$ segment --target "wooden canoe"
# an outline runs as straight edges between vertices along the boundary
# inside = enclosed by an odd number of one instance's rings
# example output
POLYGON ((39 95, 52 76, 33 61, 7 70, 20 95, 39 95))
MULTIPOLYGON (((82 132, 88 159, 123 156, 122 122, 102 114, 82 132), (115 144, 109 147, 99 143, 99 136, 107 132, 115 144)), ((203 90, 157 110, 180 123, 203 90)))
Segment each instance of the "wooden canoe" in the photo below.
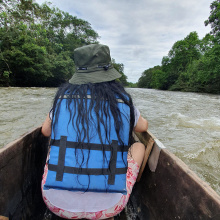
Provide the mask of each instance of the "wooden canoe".
MULTIPOLYGON (((166 149, 161 149, 156 172, 151 172, 147 165, 143 171, 142 176, 139 182, 136 183, 126 209, 118 216, 114 219, 141 219, 139 220, 154 219, 158 220, 163 219, 203 219, 220 219, 220 197, 208 184, 203 181, 193 172, 178 158, 166 149)), ((15 141, 0 149, 0 220, 4 219, 3 215, 11 220, 27 219, 36 220, 45 219, 45 214, 46 208, 42 199, 40 187, 44 164, 47 152, 48 139, 42 136, 39 128, 37 128, 15 141)), ((157 147, 157 142, 154 143, 154 136, 147 132, 138 136, 147 147, 150 143, 157 147)))

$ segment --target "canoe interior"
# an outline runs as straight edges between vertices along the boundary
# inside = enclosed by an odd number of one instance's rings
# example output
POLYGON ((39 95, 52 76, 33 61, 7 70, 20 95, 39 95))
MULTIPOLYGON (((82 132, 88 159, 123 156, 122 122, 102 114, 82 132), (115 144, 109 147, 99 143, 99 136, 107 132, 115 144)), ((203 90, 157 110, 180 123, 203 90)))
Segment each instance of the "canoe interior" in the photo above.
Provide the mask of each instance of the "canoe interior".
MULTIPOLYGON (((136 183, 126 209, 118 216, 114 219, 149 220, 167 219, 220 219, 220 197, 204 182, 195 175, 185 164, 166 149, 162 148, 157 168, 155 173, 152 173, 146 165, 139 183, 136 183)), ((40 185, 47 153, 49 140, 41 135, 40 128, 38 128, 9 144, 0 150, 0 181, 1 185, 0 190, 0 216, 7 216, 10 220, 27 219, 38 220, 61 219, 51 215, 47 210, 42 199, 40 185)), ((153 137, 148 133, 139 136, 145 144, 153 137)))
POLYGON ((0 191, 0 215, 9 217, 10 220, 29 219, 41 219, 41 217, 45 211, 46 208, 43 202, 41 195, 41 190, 40 186, 44 165, 44 161, 46 161, 47 149, 48 142, 49 140, 41 135, 40 128, 38 128, 33 131, 25 135, 19 139, 5 146, 4 148, 0 149, 0 180, 1 184, 0 191))

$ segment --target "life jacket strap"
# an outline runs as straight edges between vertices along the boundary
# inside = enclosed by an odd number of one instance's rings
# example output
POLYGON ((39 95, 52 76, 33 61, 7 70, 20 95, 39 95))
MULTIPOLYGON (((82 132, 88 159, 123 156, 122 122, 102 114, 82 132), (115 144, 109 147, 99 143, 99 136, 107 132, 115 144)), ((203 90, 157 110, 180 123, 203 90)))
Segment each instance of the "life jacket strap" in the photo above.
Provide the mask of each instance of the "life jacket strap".
MULTIPOLYGON (((103 149, 104 147, 105 149, 105 151, 111 151, 111 147, 109 145, 105 144, 86 143, 83 143, 68 141, 66 141, 66 148, 72 148, 79 149, 98 150, 102 151, 103 149)), ((117 144, 117 152, 127 152, 129 150, 129 146, 118 146, 117 144)), ((51 139, 50 144, 50 146, 56 146, 60 147, 61 143, 61 139, 59 140, 51 139)), ((111 146, 113 146, 114 141, 113 139, 111 146)), ((63 135, 62 137, 64 137, 63 135)))
POLYGON ((118 146, 118 141, 116 140, 112 140, 111 146, 106 144, 86 143, 80 144, 76 142, 67 141, 67 136, 61 136, 60 140, 51 140, 51 145, 60 147, 59 148, 58 165, 50 164, 50 161, 48 165, 48 170, 55 171, 57 172, 56 177, 56 181, 62 181, 63 179, 63 174, 65 173, 91 175, 108 175, 108 184, 110 185, 114 185, 115 181, 115 175, 120 174, 125 174, 127 171, 127 167, 121 168, 116 168, 117 156, 117 152, 123 152, 121 151, 127 152, 129 148, 128 146, 124 146, 124 149, 122 146, 118 146), (102 151, 104 147, 106 152, 107 151, 111 151, 110 161, 109 166, 109 168, 87 168, 73 167, 65 166, 65 160, 66 148, 84 149, 93 150, 98 150, 102 151))
POLYGON ((58 164, 57 168, 58 167, 57 171, 56 180, 58 181, 62 181, 63 177, 64 168, 65 160, 66 148, 67 136, 61 136, 60 143, 60 148, 59 153, 58 164))
POLYGON ((110 166, 109 165, 111 173, 110 174, 108 178, 108 184, 110 185, 114 185, 115 181, 116 170, 117 154, 118 141, 113 140, 111 145, 112 147, 111 155, 110 166))
MULTIPOLYGON (((101 169, 99 168, 79 168, 67 166, 64 166, 64 173, 76 174, 87 175, 111 175, 111 173, 110 169, 106 168, 101 169)), ((124 174, 127 172, 127 167, 122 167, 124 168, 116 168, 115 171, 115 175, 124 174)), ((58 172, 58 165, 50 164, 48 164, 48 170, 58 172)), ((111 185, 113 185, 112 183, 111 185)))

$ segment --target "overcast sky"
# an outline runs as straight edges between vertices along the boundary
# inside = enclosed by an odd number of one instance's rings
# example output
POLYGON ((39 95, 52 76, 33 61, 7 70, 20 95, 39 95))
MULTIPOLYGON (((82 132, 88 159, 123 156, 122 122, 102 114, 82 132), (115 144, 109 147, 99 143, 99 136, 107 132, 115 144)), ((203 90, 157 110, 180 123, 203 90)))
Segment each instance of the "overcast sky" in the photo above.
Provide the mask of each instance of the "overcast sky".
MULTIPOLYGON (((210 31, 210 27, 205 27, 204 22, 209 16, 210 12, 210 5, 214 0, 131 0, 50 0, 51 4, 62 10, 89 22, 91 26, 100 36, 99 42, 110 46, 111 57, 115 59, 117 63, 123 63, 125 75, 128 75, 128 82, 137 82, 143 71, 147 69, 161 64, 163 56, 166 56, 176 41, 184 39, 191 31, 196 31, 201 39, 210 31)), ((35 0, 40 4, 46 0, 35 0)))

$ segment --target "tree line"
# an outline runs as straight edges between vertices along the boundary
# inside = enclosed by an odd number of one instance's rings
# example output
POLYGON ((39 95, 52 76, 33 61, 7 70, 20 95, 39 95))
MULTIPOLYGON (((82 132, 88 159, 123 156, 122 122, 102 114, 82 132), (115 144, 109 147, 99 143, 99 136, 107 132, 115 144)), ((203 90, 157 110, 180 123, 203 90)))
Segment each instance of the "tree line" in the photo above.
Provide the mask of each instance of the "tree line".
POLYGON ((160 65, 151 68, 144 71, 138 81, 137 86, 143 88, 152 88, 166 90, 175 90, 197 92, 215 93, 220 94, 220 0, 216 0, 211 3, 210 8, 211 10, 210 15, 204 23, 206 26, 211 24, 211 32, 207 34, 203 39, 199 39, 197 32, 191 32, 182 40, 175 42, 167 56, 164 56, 160 65))
MULTIPOLYGON (((71 78, 72 74, 76 71, 73 59, 73 52, 75 48, 93 43, 98 43, 99 36, 97 32, 93 30, 89 22, 76 17, 55 7, 51 7, 50 3, 45 3, 41 5, 37 4, 34 0, 0 0, 0 86, 57 86, 71 78)), ((118 64, 113 59, 113 64, 118 71, 122 73, 121 81, 125 86, 127 83, 127 77, 124 73, 124 68, 123 64, 118 64)))

